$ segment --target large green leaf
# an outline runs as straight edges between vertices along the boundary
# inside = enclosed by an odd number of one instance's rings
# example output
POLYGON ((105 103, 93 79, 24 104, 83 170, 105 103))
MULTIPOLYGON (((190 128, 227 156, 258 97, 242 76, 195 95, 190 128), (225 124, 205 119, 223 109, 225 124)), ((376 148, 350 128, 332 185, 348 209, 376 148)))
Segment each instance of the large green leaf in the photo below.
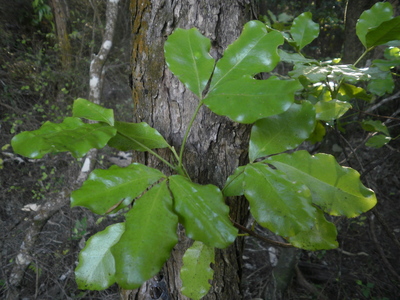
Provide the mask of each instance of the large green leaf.
POLYGON ((207 294, 211 286, 209 282, 213 279, 214 270, 209 266, 215 262, 214 255, 214 248, 210 247, 199 241, 195 241, 191 247, 187 249, 183 257, 183 265, 180 272, 180 277, 182 281, 182 294, 194 300, 198 300, 207 294))
POLYGON ((318 37, 319 33, 319 24, 312 21, 312 14, 309 12, 304 12, 293 20, 293 23, 290 32, 295 42, 300 50, 305 46, 311 43, 314 39, 318 37))
POLYGON ((369 31, 366 36, 366 44, 367 48, 384 44, 390 41, 396 40, 400 40, 400 16, 384 22, 383 22, 377 27, 369 31))
POLYGON ((253 126, 252 128, 249 147, 249 156, 251 162, 258 158, 295 148, 308 138, 315 128, 315 110, 313 105, 309 101, 304 101, 300 104, 294 104, 285 112, 281 114, 258 120, 253 126))
POLYGON ((226 49, 222 58, 217 63, 214 72, 210 88, 211 91, 218 86, 228 81, 240 79, 243 75, 249 75, 253 76, 261 72, 268 72, 272 70, 279 61, 279 57, 277 53, 277 47, 283 43, 283 38, 281 34, 275 31, 268 33, 266 25, 259 21, 250 21, 245 25, 242 33, 239 38, 226 49))
POLYGON ((258 163, 259 164, 250 164, 245 167, 245 196, 250 204, 250 211, 258 223, 276 233, 285 237, 295 235, 302 231, 308 230, 313 226, 316 210, 311 203, 311 196, 310 192, 305 185, 289 180, 284 173, 278 170, 274 170, 267 165, 258 163))
POLYGON ((177 231, 178 217, 172 212, 172 199, 165 181, 153 187, 140 198, 136 200, 132 209, 127 213, 126 220, 125 231, 118 242, 113 246, 111 250, 115 260, 116 269, 115 278, 117 283, 124 289, 134 289, 140 286, 144 282, 159 272, 165 262, 169 257, 172 249, 178 241, 177 231))
POLYGON ((179 79, 182 82, 194 93, 201 98, 202 92, 206 86, 214 68, 214 60, 209 53, 211 46, 210 40, 202 35, 197 29, 193 28, 188 30, 180 29, 178 28, 170 35, 164 46, 166 63, 169 68, 179 79))
POLYGON ((75 272, 76 281, 79 289, 86 290, 102 290, 106 289, 115 282, 115 260, 110 250, 113 245, 118 242, 125 229, 125 223, 118 223, 109 226, 104 230, 93 235, 86 243, 86 245, 79 255, 79 262, 75 272))
POLYGON ((318 208, 314 225, 307 231, 303 231, 292 237, 288 237, 289 242, 297 247, 308 250, 334 249, 338 247, 336 226, 332 223, 327 221, 324 216, 324 213, 318 208))
POLYGON ((186 231, 186 235, 191 238, 202 242, 211 247, 225 248, 231 244, 235 239, 237 235, 237 231, 230 221, 229 216, 229 208, 225 203, 221 191, 215 185, 201 185, 194 183, 179 175, 169 176, 169 186, 174 198, 174 206, 175 210, 179 216, 180 221, 184 226, 186 231))
POLYGON ((393 15, 393 10, 392 5, 388 2, 378 2, 368 10, 364 11, 357 22, 356 27, 356 33, 362 44, 367 48, 369 48, 366 37, 368 33, 373 29, 377 27, 384 22, 390 20, 393 15))
POLYGON ((83 184, 81 188, 71 193, 71 206, 83 206, 98 214, 103 214, 112 210, 122 201, 128 198, 131 200, 138 196, 154 183, 165 176, 160 171, 137 163, 135 163, 123 168, 119 167, 115 165, 106 170, 99 169, 95 170, 90 174, 88 179, 83 184))
POLYGON ((74 157, 78 158, 84 156, 91 148, 102 148, 106 145, 110 138, 115 135, 116 129, 104 123, 88 124, 84 123, 79 118, 69 117, 59 124, 48 122, 44 123, 39 130, 22 132, 14 137, 11 142, 13 148, 15 152, 24 156, 32 158, 40 158, 49 153, 56 153, 70 151, 74 157))
POLYGON ((112 109, 107 109, 99 105, 87 100, 82 98, 79 98, 74 101, 73 108, 73 117, 84 118, 95 121, 103 122, 108 124, 113 127, 114 123, 114 113, 112 109))
POLYGON ((394 82, 393 77, 390 71, 382 71, 380 68, 376 67, 372 67, 367 71, 371 74, 372 78, 367 87, 368 91, 377 95, 378 96, 382 96, 393 91, 395 86, 394 82))
POLYGON ((274 166, 285 173, 291 179, 305 184, 312 191, 312 201, 324 211, 332 215, 341 215, 349 217, 355 217, 375 206, 377 200, 374 192, 363 185, 360 179, 360 174, 353 169, 347 167, 343 167, 338 164, 333 156, 326 154, 317 154, 313 156, 306 151, 298 151, 291 154, 280 154, 269 158, 265 161, 274 166))
POLYGON ((314 59, 310 59, 306 58, 302 55, 298 53, 290 53, 282 49, 278 49, 278 53, 280 57, 281 61, 287 62, 293 64, 311 64, 318 65, 319 63, 318 61, 314 59))
POLYGON ((249 76, 245 76, 240 79, 226 82, 213 89, 208 95, 204 102, 214 113, 227 116, 234 121, 241 123, 252 123, 259 119, 284 112, 290 107, 294 100, 294 95, 296 91, 302 88, 298 81, 290 80, 281 80, 276 77, 271 77, 266 80, 256 80, 249 76))
POLYGON ((169 146, 168 144, 159 132, 155 129, 151 127, 145 122, 140 123, 136 123, 120 122, 116 121, 114 126, 117 130, 117 134, 108 142, 108 145, 122 151, 133 150, 142 151, 146 151, 149 149, 160 148, 164 148, 169 146))
POLYGON ((319 120, 327 121, 328 122, 337 119, 347 112, 352 106, 349 102, 341 101, 334 99, 335 100, 327 101, 320 101, 315 104, 316 117, 318 121, 319 120))
POLYGON ((354 85, 349 84, 345 83, 342 83, 339 88, 338 95, 338 100, 349 101, 355 98, 356 99, 361 99, 367 101, 371 101, 372 99, 372 95, 368 94, 367 93, 363 88, 354 86, 354 85))

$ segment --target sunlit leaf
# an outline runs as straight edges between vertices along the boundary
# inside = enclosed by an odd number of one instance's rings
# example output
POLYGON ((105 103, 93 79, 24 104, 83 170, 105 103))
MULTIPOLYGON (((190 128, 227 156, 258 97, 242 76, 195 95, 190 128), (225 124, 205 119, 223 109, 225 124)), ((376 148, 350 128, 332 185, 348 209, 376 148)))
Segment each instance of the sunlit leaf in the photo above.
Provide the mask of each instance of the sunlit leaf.
POLYGON ((323 101, 320 101, 315 104, 316 116, 317 120, 330 121, 337 119, 347 112, 352 106, 349 102, 341 101, 335 99, 327 102, 323 101))
POLYGON ((280 33, 274 31, 269 33, 266 28, 265 24, 259 21, 250 21, 245 25, 242 33, 236 41, 227 47, 222 58, 217 63, 214 72, 210 88, 211 91, 218 86, 228 81, 240 79, 243 75, 249 75, 253 76, 261 72, 268 72, 272 70, 279 61, 279 57, 277 53, 277 47, 283 43, 283 39, 280 33))
POLYGON ((159 132, 155 129, 151 127, 145 122, 139 123, 134 123, 120 122, 116 121, 114 126, 117 130, 117 134, 108 142, 108 145, 122 151, 134 150, 141 151, 147 151, 148 149, 163 148, 168 147, 168 144, 159 132))
POLYGON ((169 68, 179 79, 182 82, 194 93, 200 98, 213 71, 215 60, 210 56, 209 52, 211 47, 211 43, 209 39, 205 37, 195 28, 187 30, 178 28, 170 35, 164 46, 166 63, 169 68))
POLYGON ((154 183, 165 176, 159 171, 140 164, 134 163, 125 168, 119 167, 115 165, 106 170, 98 169, 94 170, 80 188, 71 193, 71 207, 83 206, 98 214, 104 214, 112 210, 114 206, 127 198, 133 199, 138 196, 154 183))
POLYGON ((73 108, 73 117, 84 118, 95 121, 103 122, 108 124, 113 127, 114 123, 114 113, 112 109, 107 109, 99 105, 87 100, 82 98, 79 98, 74 101, 73 108))
POLYGON ((315 126, 315 110, 312 104, 308 101, 304 101, 300 104, 294 104, 285 112, 281 114, 258 120, 253 126, 252 128, 249 147, 249 156, 251 162, 258 158, 292 149, 296 147, 306 140, 313 131, 315 126))
POLYGON ((203 242, 195 241, 191 247, 187 249, 183 257, 183 265, 180 272, 180 277, 182 281, 182 294, 194 300, 198 300, 207 294, 211 286, 209 282, 213 279, 214 270, 211 267, 215 260, 214 255, 214 248, 206 246, 203 242))
POLYGON ((116 129, 104 123, 88 124, 84 123, 81 119, 73 117, 69 117, 59 124, 48 122, 44 123, 39 130, 31 131, 26 131, 19 134, 14 137, 11 142, 13 148, 15 152, 21 155, 32 158, 40 158, 49 153, 56 153, 70 151, 74 157, 79 158, 86 154, 90 149, 95 148, 99 149, 104 147, 112 136, 116 134, 116 129))
POLYGON ((393 10, 392 5, 388 2, 379 2, 374 5, 370 9, 363 12, 357 22, 356 27, 356 33, 362 44, 367 48, 368 48, 367 40, 366 36, 372 29, 377 27, 384 22, 390 20, 393 15, 393 10))
POLYGON ((177 231, 178 217, 174 214, 172 206, 172 199, 165 181, 153 187, 140 198, 136 200, 134 206, 126 215, 126 220, 125 231, 118 242, 113 246, 111 250, 115 260, 116 271, 115 276, 116 281, 123 289, 134 289, 140 286, 144 282, 158 273, 170 255, 172 249, 178 241, 177 231))
POLYGON ((349 101, 353 99, 360 99, 366 101, 370 101, 372 100, 372 96, 368 94, 367 93, 363 88, 359 87, 346 83, 342 83, 339 88, 339 93, 340 97, 339 100, 349 101))
POLYGON ((332 215, 342 215, 348 217, 355 217, 375 206, 376 202, 376 197, 373 191, 365 187, 360 180, 360 174, 353 169, 347 167, 343 167, 338 164, 333 156, 326 154, 321 154, 311 155, 306 151, 298 151, 291 154, 281 154, 268 158, 266 161, 285 173, 291 179, 305 184, 312 191, 312 201, 322 209, 323 211, 332 215))
POLYGON ((321 121, 317 121, 314 130, 311 134, 307 140, 308 141, 314 144, 315 143, 322 141, 326 134, 326 130, 324 125, 323 125, 321 121))
POLYGON ((324 216, 323 212, 319 209, 317 209, 316 217, 314 225, 307 231, 303 231, 292 237, 288 237, 288 241, 295 246, 303 249, 315 251, 315 250, 330 249, 334 249, 338 247, 337 236, 337 231, 336 226, 332 223, 327 221, 324 216))
POLYGON ((110 250, 113 245, 118 242, 125 229, 125 223, 118 223, 109 226, 104 230, 93 235, 86 243, 86 245, 79 255, 79 262, 77 267, 75 270, 75 278, 79 289, 86 290, 105 290, 115 282, 115 260, 110 250))
POLYGON ((252 123, 259 119, 284 112, 290 107, 294 100, 294 96, 296 91, 302 88, 298 81, 290 80, 281 80, 276 77, 271 77, 266 80, 257 80, 247 76, 240 79, 226 82, 213 89, 208 95, 204 102, 214 113, 227 116, 234 121, 241 123, 252 123))
POLYGON ((221 191, 215 185, 201 185, 194 183, 179 175, 169 176, 169 186, 174 198, 175 210, 179 216, 179 220, 184 226, 186 231, 186 235, 191 238, 202 242, 211 247, 225 248, 231 244, 235 239, 238 231, 233 226, 229 218, 229 208, 225 203, 221 191))
POLYGON ((304 12, 293 20, 293 23, 290 32, 300 51, 304 46, 305 46, 311 43, 314 39, 318 37, 319 33, 319 24, 312 21, 312 14, 309 12, 304 12))
POLYGON ((274 170, 268 166, 263 164, 248 164, 245 169, 245 186, 244 190, 246 199, 249 201, 251 213, 259 224, 282 236, 292 236, 302 231, 309 230, 313 224, 316 210, 311 203, 311 194, 307 187, 300 183, 295 182, 287 178, 284 173, 278 170, 274 170))

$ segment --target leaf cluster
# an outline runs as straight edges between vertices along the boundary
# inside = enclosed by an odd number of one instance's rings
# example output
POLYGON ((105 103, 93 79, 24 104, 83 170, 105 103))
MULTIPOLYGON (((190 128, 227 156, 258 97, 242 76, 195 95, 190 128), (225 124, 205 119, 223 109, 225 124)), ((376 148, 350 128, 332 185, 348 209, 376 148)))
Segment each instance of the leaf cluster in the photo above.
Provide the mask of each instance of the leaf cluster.
MULTIPOLYGON (((200 299, 208 292, 213 272, 209 265, 214 262, 214 248, 226 248, 236 239, 237 231, 229 218, 229 208, 225 203, 224 198, 243 195, 249 201, 251 214, 259 224, 282 236, 295 247, 311 250, 337 248, 337 229, 327 216, 355 217, 372 208, 376 203, 375 193, 363 185, 356 170, 340 166, 332 155, 324 154, 312 155, 305 151, 294 151, 304 141, 316 142, 324 138, 325 128, 336 121, 351 108, 351 100, 355 98, 371 101, 374 96, 391 91, 376 82, 392 82, 391 68, 398 63, 398 48, 390 47, 385 53, 385 60, 374 61, 370 68, 358 68, 354 65, 342 65, 339 60, 323 62, 302 55, 301 50, 319 35, 319 26, 313 22, 311 13, 304 13, 295 18, 289 31, 279 31, 258 21, 251 21, 246 24, 240 37, 226 49, 222 58, 217 61, 210 55, 211 42, 196 29, 176 29, 165 43, 165 56, 167 65, 172 72, 198 99, 198 106, 188 127, 179 153, 153 128, 146 123, 131 123, 115 121, 113 111, 83 99, 76 99, 73 109, 73 116, 58 124, 47 122, 38 130, 18 134, 12 141, 13 151, 29 157, 39 158, 48 153, 70 151, 74 157, 80 158, 92 148, 101 148, 108 145, 122 151, 145 151, 157 157, 174 171, 174 175, 168 176, 155 169, 136 163, 124 168, 113 166, 106 170, 94 170, 84 184, 71 195, 71 206, 83 206, 98 214, 110 214, 122 209, 127 210, 125 222, 112 225, 91 237, 80 255, 76 275, 79 288, 103 290, 115 282, 127 289, 136 288, 159 271, 179 239, 176 232, 178 223, 183 224, 187 236, 195 241, 184 256, 181 274, 183 284, 182 293, 194 299, 200 299), (191 180, 182 163, 185 143, 198 110, 203 105, 218 115, 226 116, 235 122, 252 125, 249 147, 249 164, 240 167, 228 178, 222 191, 214 185, 199 185, 191 180), (280 60, 294 65, 287 77, 271 74, 280 60), (171 163, 156 153, 155 148, 169 148, 174 159, 171 163), (293 47, 293 53, 279 49, 285 42, 293 47), (268 79, 259 80, 259 73, 269 73, 268 79), (367 89, 358 86, 360 82, 367 82, 367 89), (94 121, 88 123, 81 119, 94 121)), ((400 38, 396 30, 397 19, 390 16, 388 3, 379 3, 364 13, 357 24, 357 34, 368 52, 374 47, 400 38)), ((377 131, 389 136, 386 126, 370 120, 362 125, 367 130, 377 131)))

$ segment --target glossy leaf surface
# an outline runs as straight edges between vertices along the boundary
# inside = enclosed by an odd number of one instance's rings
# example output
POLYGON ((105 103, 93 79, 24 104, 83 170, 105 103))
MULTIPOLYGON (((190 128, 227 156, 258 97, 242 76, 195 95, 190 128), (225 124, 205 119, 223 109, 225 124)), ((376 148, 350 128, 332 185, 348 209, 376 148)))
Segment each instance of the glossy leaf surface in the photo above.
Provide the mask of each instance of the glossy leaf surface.
POLYGON ((115 165, 106 170, 98 169, 94 170, 80 188, 71 194, 71 207, 83 206, 98 214, 104 214, 111 209, 122 200, 129 198, 132 200, 143 192, 154 183, 165 176, 159 171, 140 164, 134 163, 125 168, 119 167, 115 165))
POLYGON ((183 257, 183 265, 180 272, 180 277, 182 281, 182 294, 194 300, 198 300, 207 294, 211 286, 209 282, 213 279, 214 270, 209 266, 215 262, 214 253, 214 248, 206 246, 203 242, 195 241, 191 247, 187 249, 183 257))
POLYGON ((391 137, 381 134, 377 134, 379 135, 375 135, 368 139, 366 143, 364 144, 368 147, 376 148, 380 148, 382 147, 391 141, 391 137))
POLYGON ((332 215, 342 215, 348 217, 355 217, 375 206, 376 202, 376 197, 373 191, 365 187, 360 180, 360 174, 353 169, 340 166, 332 155, 324 154, 317 154, 313 156, 306 151, 298 151, 291 154, 281 154, 268 158, 266 161, 285 173, 291 179, 305 184, 312 191, 312 201, 322 209, 323 211, 332 215))
POLYGON ((202 35, 198 30, 194 28, 187 30, 178 28, 170 35, 164 46, 166 63, 169 68, 179 79, 182 82, 194 93, 199 97, 201 97, 203 91, 206 86, 214 68, 215 60, 211 57, 209 53, 211 46, 210 40, 202 35))
POLYGON ((281 114, 258 120, 253 126, 252 128, 249 147, 249 156, 251 162, 258 158, 272 154, 279 153, 296 147, 309 137, 315 127, 315 110, 313 105, 309 101, 304 101, 300 104, 293 104, 288 110, 281 114))
POLYGON ((140 123, 136 123, 120 122, 116 121, 114 126, 117 130, 117 134, 108 142, 108 145, 122 151, 134 150, 141 151, 147 151, 147 149, 164 148, 169 146, 168 144, 159 132, 155 129, 151 127, 145 122, 140 123))
POLYGON ((303 184, 297 183, 288 179, 282 171, 272 169, 268 166, 263 164, 252 164, 245 167, 245 196, 250 204, 250 211, 258 223, 263 226, 282 236, 292 236, 302 231, 309 230, 313 224, 315 217, 316 210, 311 204, 311 195, 309 190, 303 184))
POLYGON ((366 35, 374 28, 378 27, 382 23, 391 19, 393 14, 393 9, 390 3, 386 2, 379 2, 374 5, 370 9, 363 12, 357 22, 356 27, 356 33, 362 44, 367 48, 369 48, 369 43, 368 45, 367 40, 366 35))
POLYGON ((296 44, 300 50, 305 46, 311 43, 314 39, 318 37, 319 33, 319 24, 312 21, 312 14, 309 12, 304 12, 293 20, 293 23, 290 32, 296 44))
POLYGON ((295 246, 303 249, 310 250, 334 249, 338 247, 336 226, 332 223, 326 220, 322 211, 317 208, 316 218, 314 221, 314 225, 307 231, 303 231, 292 237, 288 237, 289 242, 295 246))
POLYGON ((19 134, 14 137, 11 142, 13 148, 15 152, 24 156, 32 158, 42 158, 45 154, 52 153, 56 153, 70 151, 74 157, 79 158, 86 154, 90 149, 95 148, 99 149, 104 147, 110 139, 116 134, 116 129, 104 123, 89 124, 82 122, 81 118, 69 117, 59 124, 48 122, 44 123, 39 130, 31 131, 26 131, 19 134))
POLYGON ((104 230, 90 237, 85 246, 79 255, 79 262, 77 267, 75 270, 75 277, 79 289, 86 290, 103 290, 112 285, 115 281, 115 261, 110 249, 116 243, 117 243, 125 230, 125 223, 118 223, 109 226, 104 230))
POLYGON ((343 115, 352 107, 350 103, 344 101, 340 101, 335 99, 330 101, 324 102, 326 101, 320 101, 315 104, 316 118, 319 120, 327 121, 328 122, 337 119, 343 115))
POLYGON ((259 119, 284 112, 290 107, 294 100, 294 95, 297 90, 302 89, 298 81, 290 80, 281 80, 275 77, 271 77, 266 80, 257 80, 247 76, 240 79, 226 82, 220 85, 210 92, 204 102, 214 113, 221 115, 227 116, 235 122, 244 123, 252 123, 259 119))
POLYGON ((377 27, 369 31, 366 36, 366 44, 367 48, 384 44, 390 41, 396 40, 400 40, 400 17, 397 17, 390 20, 383 22, 377 27))
POLYGON ((272 70, 279 61, 279 57, 277 53, 277 47, 283 43, 283 39, 280 33, 276 32, 272 32, 268 33, 265 24, 259 21, 250 21, 245 25, 242 33, 236 41, 227 47, 222 58, 217 63, 214 72, 210 88, 211 91, 218 86, 228 81, 240 79, 242 76, 247 75, 253 76, 261 72, 268 72, 272 70))
POLYGON ((229 208, 224 202, 221 191, 215 185, 201 185, 191 182, 184 177, 179 175, 169 176, 169 186, 174 198, 174 205, 175 210, 179 216, 179 220, 184 226, 188 237, 202 242, 211 247, 226 248, 236 239, 237 231, 230 221, 229 216, 229 208))
POLYGON ((244 194, 244 178, 245 174, 244 173, 246 166, 239 166, 231 176, 229 176, 225 184, 223 191, 224 197, 240 196, 244 194))
POLYGON ((159 272, 163 265, 169 257, 172 249, 178 241, 177 231, 178 217, 172 212, 172 200, 165 180, 163 182, 153 187, 140 198, 136 200, 132 209, 126 214, 126 220, 125 231, 118 242, 111 249, 113 255, 115 259, 116 271, 115 278, 117 283, 124 289, 134 289, 140 286, 144 282, 159 272))
POLYGON ((107 109, 99 105, 87 100, 82 98, 79 98, 74 101, 73 108, 73 117, 84 118, 95 121, 107 123, 108 125, 113 126, 114 124, 114 113, 112 109, 107 109))

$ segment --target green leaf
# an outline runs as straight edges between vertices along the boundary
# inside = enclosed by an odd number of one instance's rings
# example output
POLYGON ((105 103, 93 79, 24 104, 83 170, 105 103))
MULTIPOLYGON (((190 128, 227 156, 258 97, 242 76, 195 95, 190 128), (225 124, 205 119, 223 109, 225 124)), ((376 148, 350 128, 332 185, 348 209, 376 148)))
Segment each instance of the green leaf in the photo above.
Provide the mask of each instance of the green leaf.
POLYGON ((106 170, 98 169, 94 170, 89 176, 88 180, 84 182, 81 188, 71 193, 71 207, 83 206, 98 214, 104 214, 113 210, 119 203, 127 198, 131 200, 138 196, 153 184, 165 176, 158 170, 136 163, 124 168, 115 165, 106 170))
POLYGON ((338 99, 340 100, 347 101, 354 99, 360 99, 366 101, 370 101, 372 100, 372 96, 368 94, 367 93, 363 88, 359 87, 346 83, 342 83, 340 86, 339 91, 339 95, 342 97, 338 99))
POLYGON ((400 17, 397 17, 390 20, 383 22, 377 27, 369 31, 366 36, 366 47, 369 48, 375 46, 381 45, 394 40, 400 40, 400 17))
POLYGON ((199 241, 195 241, 191 247, 187 249, 183 257, 183 265, 180 272, 180 277, 182 281, 182 294, 194 300, 198 300, 207 294, 211 286, 209 282, 213 279, 214 270, 209 266, 215 262, 214 253, 214 248, 210 247, 199 241))
POLYGON ((288 53, 287 51, 280 49, 278 49, 278 53, 280 57, 281 61, 287 62, 293 64, 319 64, 319 62, 318 61, 314 59, 310 59, 306 58, 302 55, 298 53, 288 53))
POLYGON ((115 260, 110 250, 112 246, 118 242, 125 229, 125 223, 118 223, 109 226, 104 230, 90 237, 84 248, 79 255, 79 262, 77 267, 75 270, 75 277, 79 289, 86 290, 105 290, 115 282, 115 260))
POLYGON ((153 187, 140 198, 136 200, 134 206, 126 215, 126 220, 125 231, 118 242, 112 247, 111 251, 115 259, 116 270, 115 277, 117 283, 124 289, 133 289, 137 288, 144 282, 158 273, 170 255, 171 251, 178 241, 177 231, 178 217, 174 214, 172 206, 172 200, 165 180, 163 182, 153 187))
POLYGON ((290 32, 300 51, 304 46, 305 46, 311 43, 314 39, 318 37, 319 33, 319 25, 312 21, 312 14, 309 12, 305 12, 300 15, 294 19, 290 32))
POLYGON ((389 136, 389 132, 388 129, 385 124, 379 121, 373 120, 365 120, 361 122, 361 125, 364 130, 372 132, 381 132, 388 136, 389 136))
POLYGON ((330 101, 326 102, 324 101, 320 101, 315 104, 316 116, 317 120, 321 120, 329 122, 339 118, 340 117, 344 114, 352 107, 350 103, 334 99, 330 101))
POLYGON ((234 173, 230 176, 228 178, 224 187, 223 191, 224 197, 240 196, 244 194, 244 176, 245 166, 241 166, 236 169, 234 173))
POLYGON ((364 80, 364 81, 369 80, 369 76, 367 70, 365 69, 360 69, 355 67, 351 65, 334 65, 327 68, 331 69, 331 73, 337 81, 339 81, 343 79, 350 83, 357 83, 364 80))
POLYGON ((254 124, 252 128, 249 146, 249 156, 251 162, 258 158, 292 149, 293 149, 299 145, 310 136, 315 127, 315 110, 313 105, 309 101, 304 101, 300 104, 294 104, 284 113, 259 120, 254 124))
POLYGON ((245 196, 250 204, 250 211, 258 223, 276 233, 285 237, 295 235, 302 231, 309 230, 313 224, 316 210, 311 203, 311 195, 309 190, 305 185, 289 180, 284 173, 278 170, 274 170, 266 165, 258 163, 259 164, 250 164, 245 167, 245 196))
POLYGON ((380 68, 374 67, 371 68, 367 71, 371 74, 372 78, 367 87, 368 91, 377 95, 378 96, 382 96, 386 94, 387 93, 389 94, 393 92, 395 86, 394 83, 392 75, 390 71, 382 71, 380 68))
POLYGON ((265 161, 285 173, 291 179, 305 184, 312 191, 312 201, 322 209, 323 211, 332 215, 342 215, 348 217, 355 217, 375 206, 377 200, 373 191, 365 187, 360 180, 360 174, 353 169, 346 167, 342 167, 338 164, 333 156, 326 154, 317 154, 313 156, 306 151, 298 151, 291 154, 280 154, 269 158, 265 161))
POLYGON ((108 142, 108 145, 122 151, 132 150, 141 151, 147 151, 148 149, 163 148, 168 147, 169 145, 162 136, 157 130, 151 127, 145 122, 139 123, 134 123, 120 122, 116 121, 114 126, 117 130, 117 134, 108 142))
POLYGON ((322 141, 325 135, 326 135, 326 131, 325 127, 322 123, 321 121, 317 121, 314 130, 307 140, 312 143, 314 144, 314 143, 322 141))
POLYGON ((206 86, 214 68, 215 60, 211 57, 209 53, 211 46, 210 40, 202 35, 196 28, 186 30, 178 28, 170 35, 164 46, 165 56, 167 65, 174 75, 178 77, 180 81, 184 83, 188 88, 200 98, 202 97, 202 92, 206 86))
POLYGON ((251 21, 245 24, 245 25, 242 33, 236 41, 227 47, 222 58, 217 62, 211 83, 210 90, 211 91, 218 86, 228 81, 240 79, 242 76, 247 75, 253 76, 261 72, 268 72, 274 69, 274 68, 279 61, 279 57, 277 53, 277 47, 283 43, 283 38, 280 33, 274 31, 269 33, 263 23, 258 21, 251 21))
POLYGON ((99 105, 87 100, 82 98, 79 98, 74 101, 73 108, 73 117, 81 118, 85 118, 90 120, 102 122, 106 123, 111 126, 115 125, 114 124, 114 113, 112 109, 107 109, 99 105))
POLYGON ((39 130, 22 132, 14 137, 11 142, 13 148, 15 152, 21 155, 32 158, 40 158, 49 153, 56 153, 70 151, 74 157, 78 158, 87 153, 90 149, 95 148, 99 149, 104 147, 112 136, 116 134, 116 129, 104 123, 89 124, 83 123, 79 118, 69 117, 59 124, 48 122, 44 123, 39 130))
POLYGON ((375 135, 368 139, 366 143, 364 144, 368 147, 376 148, 380 148, 385 145, 391 141, 391 137, 385 135, 379 134, 380 135, 375 135))
POLYGON ((254 79, 249 76, 245 76, 240 79, 226 82, 213 89, 204 101, 205 105, 217 114, 227 116, 234 121, 241 123, 252 123, 259 119, 278 114, 287 110, 294 101, 294 96, 296 91, 302 88, 298 81, 290 80, 281 80, 276 77, 271 77, 266 80, 258 80, 254 79))
POLYGON ((202 242, 211 247, 225 248, 231 244, 235 239, 237 235, 237 230, 230 221, 229 216, 229 208, 225 203, 221 191, 215 185, 201 185, 194 183, 179 175, 169 176, 169 186, 174 199, 175 210, 179 217, 180 221, 184 226, 188 237, 202 242))
POLYGON ((356 33, 362 44, 367 48, 369 48, 366 37, 368 33, 373 29, 377 27, 384 22, 392 19, 393 13, 393 9, 391 4, 387 2, 378 2, 368 10, 364 11, 357 22, 356 27, 356 33))
POLYGON ((307 231, 303 231, 292 237, 288 237, 289 242, 293 245, 300 248, 313 251, 317 250, 328 249, 334 249, 338 247, 336 226, 330 222, 325 219, 323 212, 318 208, 314 225, 307 231))
POLYGON ((310 66, 300 65, 302 64, 298 64, 296 65, 295 65, 293 70, 289 72, 289 75, 293 78, 300 78, 304 76, 305 77, 312 83, 318 83, 322 81, 324 82, 327 78, 328 75, 331 74, 331 69, 327 67, 314 66, 314 65, 310 66))

